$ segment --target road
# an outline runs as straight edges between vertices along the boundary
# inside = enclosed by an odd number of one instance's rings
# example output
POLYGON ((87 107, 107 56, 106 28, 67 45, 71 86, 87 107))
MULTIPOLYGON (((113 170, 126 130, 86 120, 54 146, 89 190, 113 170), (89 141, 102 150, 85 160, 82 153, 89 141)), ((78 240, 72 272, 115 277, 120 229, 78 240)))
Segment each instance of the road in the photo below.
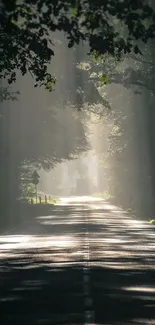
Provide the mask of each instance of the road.
POLYGON ((50 324, 54 325, 61 324, 72 325, 79 324, 134 325, 155 324, 155 227, 144 221, 135 220, 122 210, 102 200, 89 197, 73 197, 69 198, 62 198, 60 202, 44 215, 38 215, 34 220, 28 219, 19 233, 14 232, 0 237, 0 324, 7 325, 30 324, 50 324))

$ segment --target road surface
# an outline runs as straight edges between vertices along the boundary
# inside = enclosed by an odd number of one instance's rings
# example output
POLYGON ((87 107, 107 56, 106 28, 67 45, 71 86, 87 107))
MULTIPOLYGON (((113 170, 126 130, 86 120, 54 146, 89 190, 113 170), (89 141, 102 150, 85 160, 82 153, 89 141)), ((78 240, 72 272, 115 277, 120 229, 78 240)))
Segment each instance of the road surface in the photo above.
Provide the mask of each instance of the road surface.
POLYGON ((0 324, 4 325, 33 324, 49 324, 53 325, 62 324, 70 325, 81 324, 130 325, 155 324, 155 227, 146 222, 133 219, 120 209, 107 203, 103 200, 89 197, 62 198, 59 204, 55 206, 44 215, 39 215, 34 219, 28 218, 20 233, 13 233, 0 237, 0 324))

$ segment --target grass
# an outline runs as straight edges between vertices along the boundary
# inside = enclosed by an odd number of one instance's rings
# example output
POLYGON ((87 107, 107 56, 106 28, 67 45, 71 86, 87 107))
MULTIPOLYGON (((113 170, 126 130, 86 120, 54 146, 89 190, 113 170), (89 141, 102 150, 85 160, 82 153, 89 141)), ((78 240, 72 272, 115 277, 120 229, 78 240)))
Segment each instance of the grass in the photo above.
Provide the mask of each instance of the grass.
POLYGON ((22 200, 24 199, 25 202, 30 204, 39 205, 39 204, 44 205, 53 205, 59 202, 59 197, 53 197, 49 195, 46 195, 47 200, 45 200, 45 195, 39 195, 38 193, 37 203, 36 200, 35 196, 31 197, 33 196, 26 196, 28 197, 22 198, 22 200), (41 204, 39 198, 39 196, 41 199, 41 204), (33 204, 32 202, 33 200, 33 204))
POLYGON ((106 191, 102 192, 96 193, 93 194, 94 197, 98 197, 102 198, 106 200, 108 200, 113 197, 106 191))

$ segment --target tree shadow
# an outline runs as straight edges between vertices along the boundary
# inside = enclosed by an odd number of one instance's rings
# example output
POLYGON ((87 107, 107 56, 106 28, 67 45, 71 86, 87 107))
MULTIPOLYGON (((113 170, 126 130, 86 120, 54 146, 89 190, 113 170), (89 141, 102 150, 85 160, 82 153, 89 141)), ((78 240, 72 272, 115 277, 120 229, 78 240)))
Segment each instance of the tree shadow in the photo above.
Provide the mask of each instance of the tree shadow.
POLYGON ((3 263, 3 272, 1 272, 1 278, 3 282, 1 289, 1 306, 2 310, 1 317, 2 324, 10 324, 14 323, 19 324, 23 323, 24 324, 44 324, 82 324, 83 322, 84 309, 82 292, 82 270, 72 267, 47 267, 39 265, 39 264, 33 267, 24 267, 19 261, 18 266, 8 264, 6 268, 3 263))
POLYGON ((95 324, 129 325, 150 324, 155 324, 155 306, 154 291, 155 287, 154 250, 154 228, 147 223, 133 220, 119 208, 104 204, 102 210, 99 204, 97 209, 84 203, 77 205, 46 207, 46 213, 35 213, 28 217, 32 232, 25 228, 22 233, 0 237, 0 274, 1 281, 0 288, 1 316, 2 324, 22 323, 37 324, 85 324, 85 313, 86 309, 84 297, 84 275, 83 268, 88 261, 85 252, 85 246, 86 230, 89 234, 88 236, 90 251, 89 257, 90 273, 90 291, 93 303, 92 307, 95 312, 95 324))
POLYGON ((95 320, 97 324, 124 324, 122 325, 129 324, 154 324, 155 320, 155 301, 154 297, 155 283, 155 270, 148 269, 142 270, 141 268, 137 269, 132 268, 129 270, 115 269, 98 267, 94 267, 91 271, 92 285, 93 309, 94 308, 96 316, 95 320))

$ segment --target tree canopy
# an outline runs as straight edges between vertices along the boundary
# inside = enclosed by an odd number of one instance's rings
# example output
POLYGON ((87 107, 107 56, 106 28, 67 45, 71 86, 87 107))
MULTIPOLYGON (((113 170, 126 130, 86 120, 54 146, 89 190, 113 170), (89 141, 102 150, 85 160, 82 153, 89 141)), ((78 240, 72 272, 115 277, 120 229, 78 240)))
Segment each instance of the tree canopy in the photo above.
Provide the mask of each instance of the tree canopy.
POLYGON ((10 84, 16 80, 16 73, 19 69, 24 76, 28 71, 34 79, 34 86, 42 86, 51 91, 56 81, 55 76, 48 71, 48 66, 54 54, 54 49, 55 45, 52 39, 53 32, 58 30, 64 32, 68 42, 68 47, 73 47, 81 42, 85 42, 89 44, 90 53, 97 57, 101 54, 107 53, 119 59, 123 55, 132 52, 136 53, 141 53, 141 43, 147 43, 148 40, 154 38, 155 34, 155 12, 147 0, 56 0, 2 0, 0 7, 0 27, 1 31, 0 42, 1 55, 0 66, 0 79, 6 78, 10 84))

